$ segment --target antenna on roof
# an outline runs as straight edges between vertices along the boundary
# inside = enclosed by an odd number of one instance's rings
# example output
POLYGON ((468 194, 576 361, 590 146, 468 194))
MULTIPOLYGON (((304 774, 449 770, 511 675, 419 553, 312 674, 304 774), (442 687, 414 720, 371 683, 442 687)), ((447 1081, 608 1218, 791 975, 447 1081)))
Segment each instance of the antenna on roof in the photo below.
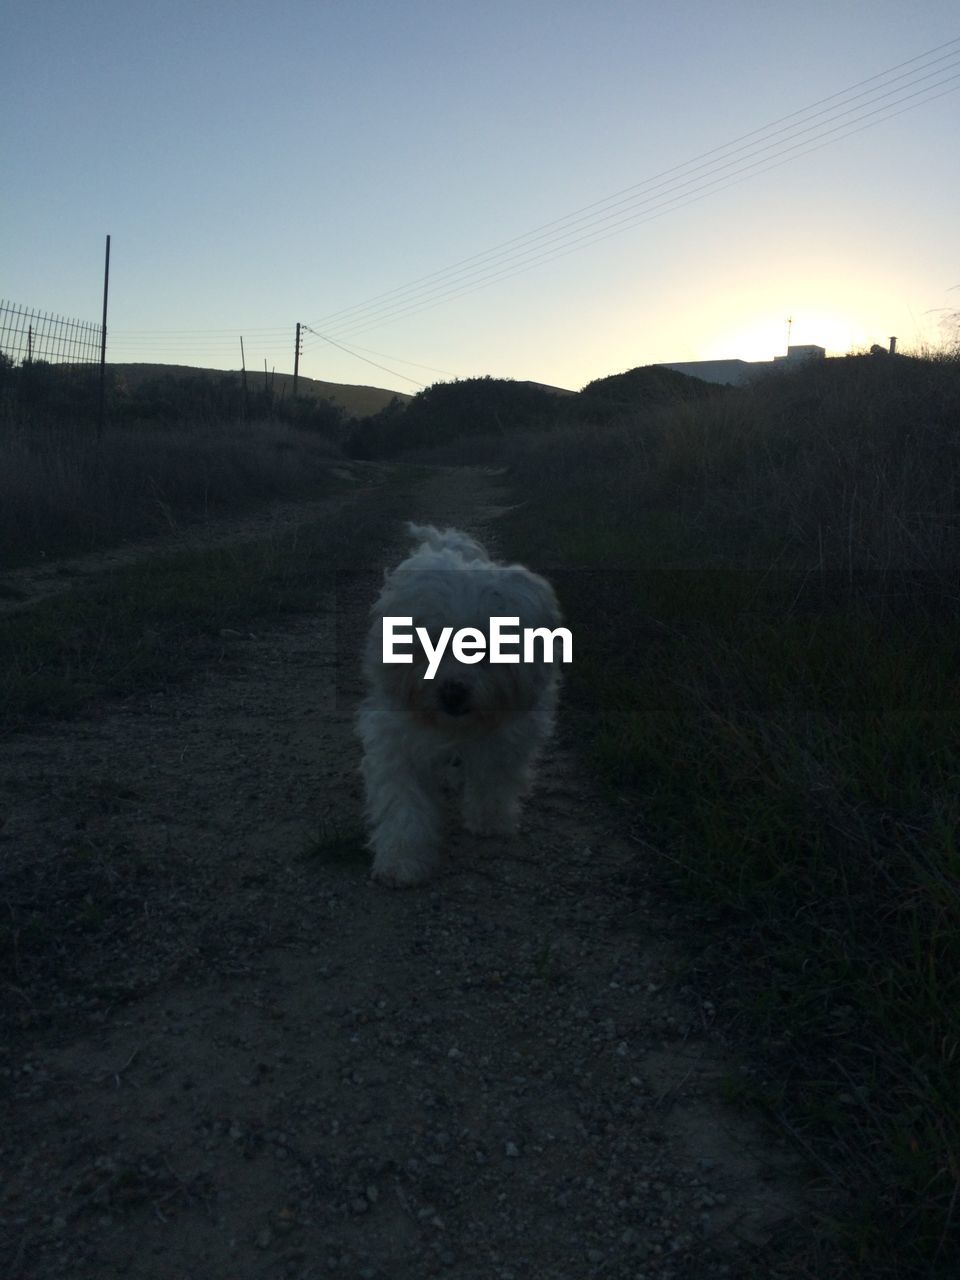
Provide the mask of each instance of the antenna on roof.
POLYGON ((786 318, 787 330, 787 351, 789 351, 792 329, 793 319, 792 314, 786 318))

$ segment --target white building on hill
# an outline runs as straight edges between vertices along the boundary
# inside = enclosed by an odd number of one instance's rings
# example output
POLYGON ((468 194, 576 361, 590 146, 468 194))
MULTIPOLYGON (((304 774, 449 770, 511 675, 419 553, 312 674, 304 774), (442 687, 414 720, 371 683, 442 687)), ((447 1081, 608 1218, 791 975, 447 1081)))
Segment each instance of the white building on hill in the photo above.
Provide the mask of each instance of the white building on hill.
POLYGON ((739 386, 766 372, 781 368, 791 368, 810 359, 825 359, 825 348, 814 345, 793 345, 788 347, 787 355, 776 357, 770 361, 746 361, 738 359, 727 359, 708 361, 696 361, 664 364, 660 366, 709 382, 739 386))

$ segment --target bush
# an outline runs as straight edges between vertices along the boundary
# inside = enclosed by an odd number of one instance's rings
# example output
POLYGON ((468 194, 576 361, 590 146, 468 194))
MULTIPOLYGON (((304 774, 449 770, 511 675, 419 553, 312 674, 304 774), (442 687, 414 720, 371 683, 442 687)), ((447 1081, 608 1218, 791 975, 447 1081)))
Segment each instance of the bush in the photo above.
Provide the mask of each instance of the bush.
POLYGON ((530 429, 544 430, 553 426, 564 413, 567 398, 547 391, 535 384, 485 377, 436 383, 416 395, 402 411, 399 401, 393 402, 378 414, 353 425, 347 447, 353 457, 393 456, 404 450, 429 448, 446 444, 460 437, 495 433, 503 436, 530 429))

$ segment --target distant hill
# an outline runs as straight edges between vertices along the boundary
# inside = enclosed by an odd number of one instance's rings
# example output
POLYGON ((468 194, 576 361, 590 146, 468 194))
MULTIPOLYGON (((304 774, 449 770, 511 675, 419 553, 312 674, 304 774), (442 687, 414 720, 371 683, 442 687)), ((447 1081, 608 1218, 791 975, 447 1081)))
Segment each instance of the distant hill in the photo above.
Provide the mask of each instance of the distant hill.
MULTIPOLYGON (((300 375, 297 392, 301 396, 334 401, 355 417, 367 417, 382 410, 395 398, 406 405, 411 399, 410 395, 375 387, 324 382, 300 375)), ((145 382, 168 375, 176 378, 202 376, 217 379, 228 377, 240 379, 241 372, 176 365, 140 363, 109 363, 108 370, 123 378, 132 391, 145 382)), ((269 376, 276 394, 292 395, 293 374, 278 373, 269 376)), ((247 376, 250 387, 256 389, 263 387, 264 372, 248 369, 247 376)))

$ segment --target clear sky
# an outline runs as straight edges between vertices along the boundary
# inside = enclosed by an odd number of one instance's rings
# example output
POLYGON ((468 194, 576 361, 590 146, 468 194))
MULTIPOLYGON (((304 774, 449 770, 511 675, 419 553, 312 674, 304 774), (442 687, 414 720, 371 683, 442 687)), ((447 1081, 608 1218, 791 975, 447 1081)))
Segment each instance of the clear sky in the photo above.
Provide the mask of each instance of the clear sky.
POLYGON ((0 295, 30 307, 88 320, 100 318, 104 237, 112 235, 108 358, 237 368, 242 333, 249 367, 291 370, 297 320, 390 370, 390 374, 307 333, 301 371, 316 378, 413 390, 442 376, 491 374, 576 388, 593 378, 646 363, 720 358, 769 359, 791 340, 841 352, 898 336, 902 348, 938 342, 943 309, 960 309, 960 13, 955 0, 809 0, 805 3, 607 0, 209 0, 6 0, 0 44, 4 123, 0 153, 0 295))

